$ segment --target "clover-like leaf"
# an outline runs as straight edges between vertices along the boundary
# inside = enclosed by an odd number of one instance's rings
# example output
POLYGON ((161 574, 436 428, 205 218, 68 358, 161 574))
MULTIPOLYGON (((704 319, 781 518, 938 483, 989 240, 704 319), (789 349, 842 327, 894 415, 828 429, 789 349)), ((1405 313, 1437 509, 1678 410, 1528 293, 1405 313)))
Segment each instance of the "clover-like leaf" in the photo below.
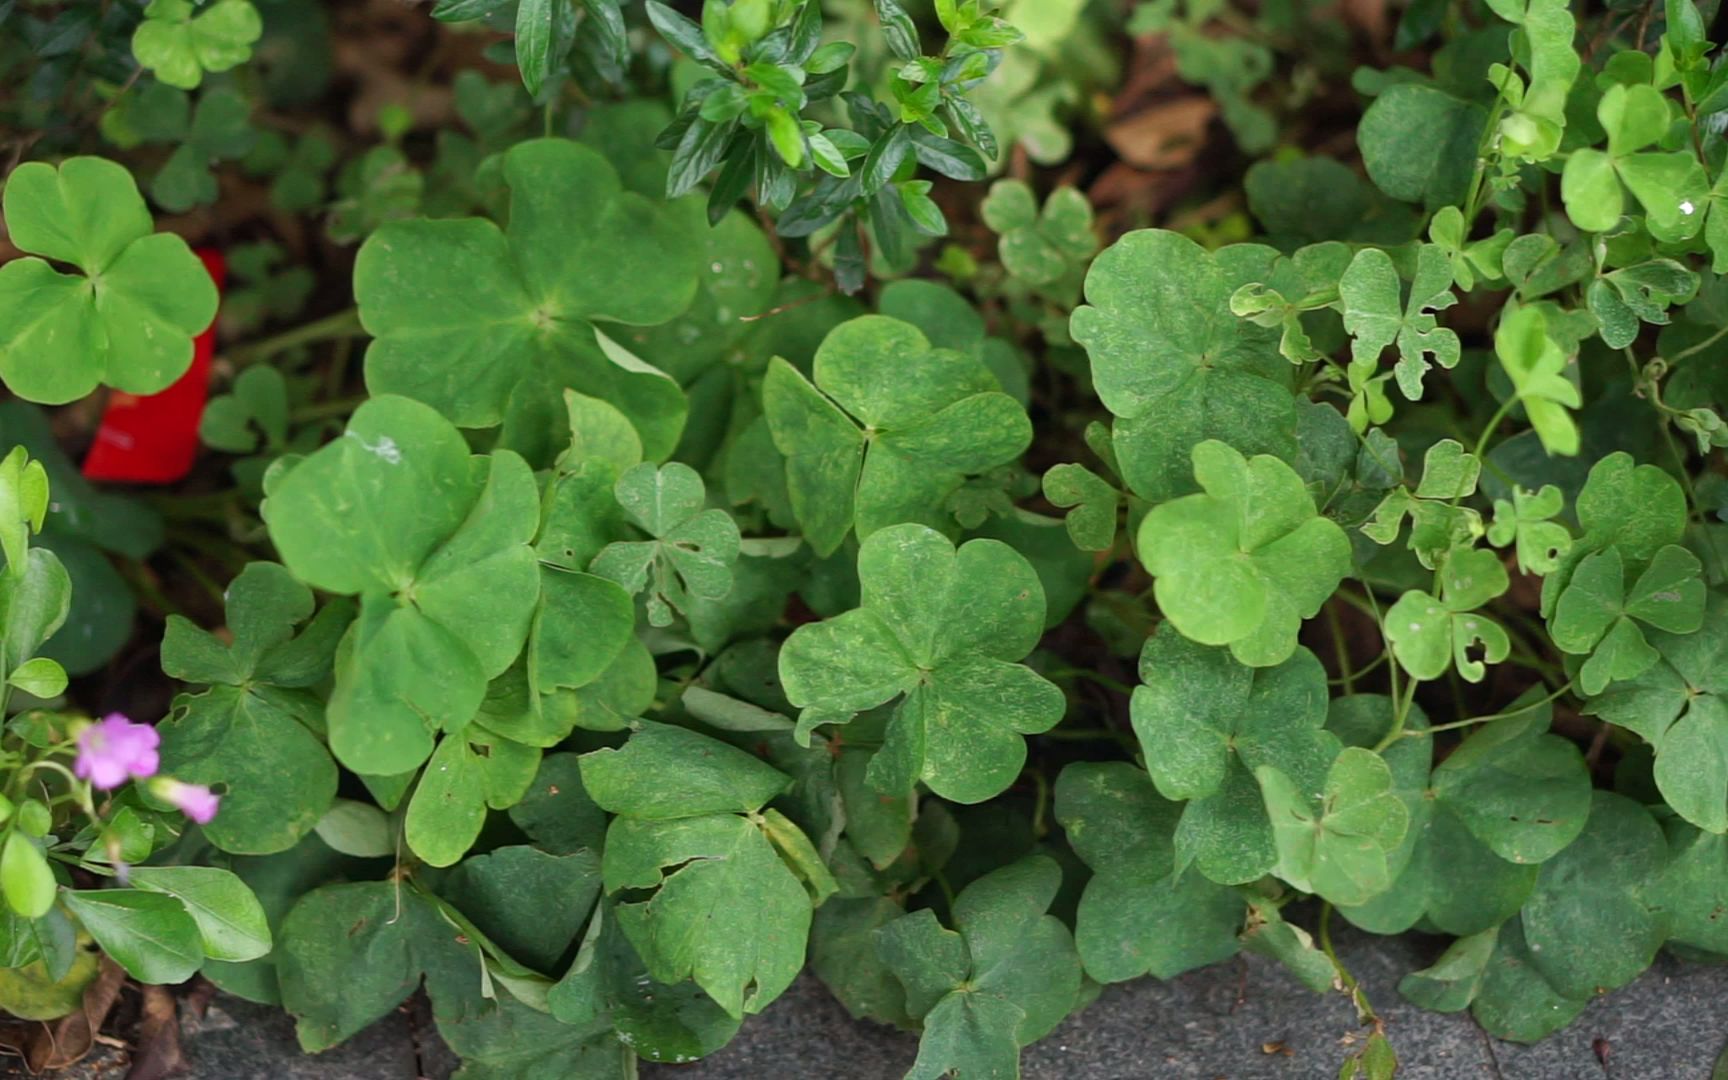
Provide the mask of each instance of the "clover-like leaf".
POLYGON ((947 499, 968 477, 1016 460, 1031 441, 1031 426, 1022 406, 1006 393, 981 358, 954 350, 932 347, 925 335, 910 324, 882 316, 860 316, 833 329, 816 352, 812 382, 783 358, 771 362, 763 387, 763 406, 774 443, 786 460, 786 483, 802 533, 819 556, 832 554, 855 525, 861 539, 886 526, 911 520, 935 527, 945 526, 947 499))
POLYGON ((1165 979, 1234 956, 1247 905, 1236 890, 1212 883, 1198 873, 1177 871, 1173 836, 1183 808, 1162 798, 1145 772, 1126 762, 1072 764, 1065 767, 1056 784, 1054 810, 1071 846, 1093 871, 1076 914, 1075 943, 1088 975, 1102 982, 1122 981, 1149 973, 1165 979))
POLYGON ((275 484, 264 506, 265 522, 287 568, 301 581, 332 593, 361 596, 361 612, 339 661, 328 713, 331 746, 340 761, 361 773, 395 776, 426 760, 436 729, 458 730, 476 714, 490 679, 506 671, 521 652, 541 589, 532 543, 539 521, 539 494, 531 472, 516 454, 500 450, 489 458, 473 458, 458 430, 428 406, 399 397, 375 397, 357 409, 343 436, 306 458, 275 484))
POLYGON ((1626 558, 1636 562, 1650 561, 1661 547, 1681 543, 1687 519, 1685 493, 1677 480, 1658 466, 1636 464, 1631 455, 1621 451, 1608 455, 1594 464, 1576 503, 1577 516, 1585 531, 1577 557, 1610 546, 1619 547, 1626 558))
POLYGON ((1645 224, 1654 238, 1670 244, 1691 239, 1704 226, 1709 190, 1709 177, 1691 151, 1640 151, 1664 137, 1671 122, 1670 105, 1661 91, 1652 85, 1615 83, 1605 89, 1597 105, 1597 119, 1607 134, 1607 150, 1583 147, 1568 157, 1562 176, 1561 193, 1568 217, 1581 230, 1600 233, 1614 229, 1626 208, 1621 184, 1631 191, 1646 211, 1645 224))
POLYGON ((1140 660, 1141 681, 1131 698, 1132 722, 1154 784, 1164 798, 1186 801, 1174 839, 1177 870, 1193 863, 1208 879, 1227 884, 1247 883, 1270 871, 1277 861, 1273 832, 1253 773, 1262 766, 1272 765, 1307 790, 1319 791, 1331 763, 1341 749, 1338 739, 1324 730, 1327 695, 1324 670, 1311 652, 1301 648, 1278 666, 1251 668, 1237 661, 1226 650, 1198 645, 1165 625, 1146 641, 1140 660))
MULTIPOLYGON (((603 897, 578 950, 577 958, 560 982, 547 992, 546 1001, 561 1030, 598 1031, 602 1049, 593 1065, 604 1071, 617 1067, 617 1043, 626 1043, 643 1059, 664 1062, 688 1061, 714 1052, 736 1036, 742 1020, 729 1014, 691 980, 669 985, 655 980, 619 923, 616 903, 603 897)), ((582 1075, 582 1068, 557 1068, 551 1075, 582 1075)), ((514 1068, 501 1075, 521 1075, 514 1068)))
POLYGON ((1429 967, 1404 976, 1397 985, 1401 995, 1422 1007, 1439 1012, 1456 1012, 1468 1007, 1482 986, 1497 940, 1497 928, 1457 939, 1436 962, 1429 967))
POLYGON ((1503 277, 1502 262, 1505 251, 1516 237, 1511 229, 1502 229, 1491 237, 1467 242, 1463 212, 1456 206, 1441 207, 1434 215, 1429 226, 1429 240, 1445 252, 1451 267, 1452 278, 1458 288, 1469 293, 1479 278, 1492 282, 1503 277))
POLYGON ((1702 624, 1706 594, 1700 561, 1689 551, 1674 544, 1658 550, 1630 585, 1626 582, 1628 568, 1617 546, 1586 556, 1573 570, 1567 585, 1558 597, 1548 624, 1555 646, 1567 654, 1588 656, 1579 672, 1579 684, 1587 695, 1599 694, 1610 682, 1638 677, 1655 664, 1660 655, 1648 643, 1639 623, 1672 633, 1692 633, 1702 624))
POLYGON ((337 768, 323 742, 324 704, 310 689, 328 677, 339 638, 354 615, 351 602, 328 603, 315 617, 312 592, 276 563, 249 563, 226 592, 228 643, 177 615, 169 617, 162 649, 163 670, 173 678, 209 688, 177 697, 172 715, 159 726, 163 770, 185 781, 224 787, 223 811, 204 827, 204 835, 219 848, 239 854, 268 854, 290 848, 317 825, 337 793, 337 768))
POLYGON ((1505 315, 1495 333, 1495 349, 1501 365, 1512 384, 1514 394, 1522 405, 1545 450, 1550 454, 1575 455, 1579 448, 1579 432, 1569 410, 1581 407, 1579 388, 1563 374, 1568 359, 1548 333, 1546 319, 1541 310, 1533 306, 1516 308, 1505 315))
POLYGON ((1140 524, 1137 547, 1141 560, 1153 577, 1157 603, 1179 631, 1202 644, 1227 645, 1242 663, 1260 666, 1280 664, 1294 652, 1302 620, 1315 614, 1351 568, 1350 542, 1336 523, 1319 515, 1299 475, 1279 459, 1263 454, 1249 459, 1228 444, 1207 440, 1193 448, 1194 476, 1204 491, 1156 506, 1140 524))
POLYGON ((1665 914, 1660 908, 1661 876, 1669 857, 1662 831, 1646 808, 1625 796, 1597 790, 1585 829, 1575 842, 1543 864, 1537 884, 1522 913, 1523 929, 1530 947, 1532 967, 1561 995, 1578 1000, 1625 985, 1648 968, 1667 935, 1665 914))
POLYGON ((1666 325, 1670 322, 1667 308, 1690 298, 1698 291, 1699 277, 1671 259, 1654 259, 1604 273, 1591 283, 1587 292, 1587 307, 1598 323, 1601 340, 1612 349, 1621 349, 1631 345, 1641 331, 1641 324, 1666 325))
POLYGON ((1541 604, 1543 616, 1551 617, 1557 599, 1567 585, 1574 569, 1587 555, 1616 546, 1629 566, 1645 565, 1661 548, 1682 542, 1688 518, 1686 494, 1677 480, 1658 466, 1636 464, 1631 455, 1620 450, 1596 461, 1576 501, 1576 515, 1584 531, 1561 559, 1559 567, 1544 577, 1541 604))
POLYGON ((1662 906, 1669 916, 1669 945, 1688 945, 1713 952, 1719 951, 1725 940, 1725 929, 1722 925, 1721 913, 1728 891, 1728 835, 1698 830, 1678 821, 1664 824, 1671 858, 1663 874, 1660 890, 1662 906))
POLYGON ((1407 809, 1393 792, 1392 773, 1383 759, 1372 751, 1354 747, 1344 749, 1332 763, 1318 798, 1299 787, 1273 764, 1256 769, 1279 854, 1276 873, 1288 883, 1338 904, 1361 904, 1386 889, 1393 880, 1388 855, 1401 844, 1408 824, 1407 809))
POLYGON ((1072 187, 1060 187, 1050 194, 1040 212, 1030 188, 1022 180, 997 180, 980 208, 986 225, 999 235, 999 256, 1007 272, 1029 285, 1048 286, 1059 282, 1082 267, 1097 249, 1092 210, 1084 195, 1072 187))
POLYGON ((192 336, 206 329, 216 313, 216 287, 199 259, 178 235, 152 232, 152 219, 128 170, 100 157, 73 157, 57 167, 34 161, 18 166, 7 179, 2 203, 11 242, 28 255, 0 266, 0 376, 19 397, 56 405, 82 397, 104 383, 133 394, 155 394, 185 373, 192 360, 192 336), (47 260, 75 265, 83 274, 63 274, 47 260))
POLYGON ((1603 693, 1587 703, 1585 711, 1638 734, 1655 752, 1654 778, 1664 800, 1684 819, 1712 833, 1728 833, 1728 679, 1724 679, 1724 651, 1728 649, 1728 609, 1720 598, 1712 597, 1699 628, 1691 633, 1650 632, 1648 642, 1661 659, 1638 677, 1610 684, 1603 693))
POLYGON ((905 988, 908 1013, 923 1022, 918 1055, 907 1080, 937 1080, 954 1072, 1010 1077, 1018 1073, 1019 1049, 1045 1036, 1077 1004, 1082 978, 1073 940, 1063 921, 1046 913, 1061 885, 1061 868, 1047 856, 1033 855, 982 876, 964 889, 953 903, 954 930, 945 929, 928 907, 901 917, 874 931, 878 953, 905 988))
POLYGON ((1471 1005, 1472 1016, 1484 1030, 1499 1038, 1532 1044, 1572 1022, 1588 1006, 1589 998, 1577 998, 1561 993, 1534 965, 1534 957, 1521 920, 1514 917, 1497 930, 1493 952, 1471 1005))
POLYGON ((231 453, 248 454, 259 449, 261 439, 265 449, 278 449, 287 441, 289 420, 289 393, 287 381, 277 368, 264 364, 244 369, 235 379, 230 393, 211 397, 199 422, 199 436, 206 445, 231 453))
POLYGON ((1486 116, 1482 105, 1461 99, 1425 81, 1392 85, 1377 97, 1361 118, 1356 134, 1368 175, 1381 190, 1395 199, 1435 207, 1461 203, 1466 199, 1486 116))
POLYGON ((572 385, 621 409, 641 431, 647 458, 664 458, 678 441, 688 407, 675 381, 622 348, 598 324, 654 325, 674 318, 689 305, 698 284, 695 243, 663 208, 622 188, 616 173, 597 152, 565 139, 541 139, 518 144, 504 155, 501 172, 512 193, 507 230, 479 218, 390 221, 368 238, 356 261, 354 286, 362 323, 375 338, 366 355, 366 383, 374 394, 401 394, 427 402, 461 427, 504 426, 506 443, 531 450, 564 425, 561 390, 572 385))
POLYGON ((1423 474, 1414 492, 1403 485, 1388 493, 1375 508, 1371 519, 1360 527, 1363 534, 1382 546, 1393 543, 1399 535, 1407 516, 1411 526, 1407 544, 1425 568, 1437 569, 1450 552, 1469 546, 1485 532, 1479 512, 1459 502, 1475 492, 1482 463, 1455 440, 1443 439, 1433 444, 1425 454, 1423 474))
POLYGON ((766 802, 788 786, 790 778, 748 754, 695 732, 644 722, 620 750, 598 750, 581 758, 582 783, 599 806, 618 815, 608 829, 601 868, 607 893, 621 896, 616 918, 656 980, 671 984, 692 978, 731 1016, 760 1011, 790 985, 802 965, 813 904, 811 895, 778 850, 772 832, 788 833, 809 846, 795 826, 758 814, 766 802))
POLYGON ((224 159, 232 160, 245 156, 253 147, 258 134, 250 123, 251 103, 233 90, 209 88, 201 94, 184 137, 175 140, 177 147, 150 183, 150 197, 165 210, 181 214, 197 206, 212 204, 220 191, 212 166, 224 159))
POLYGON ((1406 301, 1392 257, 1378 248, 1366 248, 1358 252, 1337 284, 1346 328, 1353 336, 1351 367, 1373 372, 1384 349, 1395 344, 1400 355, 1395 367, 1397 383, 1407 400, 1420 400, 1430 354, 1437 365, 1448 370, 1456 366, 1462 350, 1456 332, 1438 326, 1434 313, 1452 306, 1458 298, 1452 291, 1452 270, 1445 252, 1435 244, 1424 244, 1418 248, 1415 275, 1406 301))
POLYGON ((1047 471, 1043 479, 1043 494, 1057 507, 1071 508, 1065 520, 1068 532, 1075 545, 1084 551, 1104 551, 1110 548, 1116 537, 1118 512, 1124 501, 1123 494, 1113 485, 1084 466, 1075 464, 1059 464, 1047 471))
POLYGON ((1286 299, 1282 293, 1262 283, 1251 283, 1238 289, 1230 298, 1231 312, 1264 327, 1276 327, 1280 329, 1279 353, 1295 365, 1320 360, 1322 354, 1316 348, 1301 319, 1306 308, 1301 302, 1286 299))
MULTIPOLYGON (((1364 904, 1339 909, 1355 924, 1378 934, 1400 933, 1424 921, 1451 934, 1468 935, 1491 929, 1517 913, 1535 886, 1536 866, 1571 844, 1583 829, 1591 807, 1591 779, 1576 745, 1548 732, 1550 707, 1542 706, 1485 725, 1431 772, 1433 739, 1419 731, 1426 722, 1412 715, 1405 730, 1415 736, 1400 739, 1383 753, 1411 819, 1402 850, 1391 856, 1395 877, 1388 890, 1364 904)), ((1356 744, 1378 744, 1393 720, 1391 699, 1375 695, 1357 695, 1334 702, 1332 722, 1356 744)))
POLYGON ((1558 568, 1562 557, 1570 550, 1574 539, 1566 526, 1552 520, 1564 509, 1564 495, 1555 485, 1545 485, 1534 493, 1514 484, 1511 500, 1494 499, 1494 519, 1485 532, 1489 542, 1501 548, 1513 544, 1520 572, 1542 576, 1558 568))
POLYGON ((1431 781, 1437 802, 1450 809, 1478 839, 1504 860, 1518 864, 1543 863, 1575 841, 1590 814, 1589 776, 1577 746, 1549 732, 1549 710, 1544 708, 1484 725, 1435 768, 1431 781))
POLYGON ((878 530, 861 544, 858 561, 862 606, 823 622, 800 627, 788 638, 779 656, 779 672, 788 700, 803 711, 798 727, 804 738, 817 723, 844 723, 857 713, 898 699, 888 726, 886 742, 868 767, 871 785, 887 795, 902 795, 921 779, 945 799, 975 803, 1003 792, 1019 774, 1027 756, 1023 735, 1044 732, 1060 721, 1066 705, 1061 690, 1018 662, 1038 643, 1044 625, 1044 590, 1032 566, 1009 545, 984 538, 955 548, 942 534, 914 523, 878 530))
POLYGON ((675 461, 659 468, 645 461, 619 476, 615 489, 616 498, 632 521, 654 539, 647 541, 612 542, 596 556, 589 570, 596 575, 616 582, 633 594, 649 589, 647 612, 651 625, 670 626, 673 609, 686 612, 692 598, 713 600, 725 597, 733 587, 732 565, 739 556, 740 537, 737 525, 724 509, 703 509, 706 493, 702 478, 691 468, 675 461))
POLYGON ((309 1053, 335 1046, 389 1013, 419 987, 423 976, 435 980, 453 967, 467 975, 458 959, 472 952, 456 943, 457 932, 434 911, 417 891, 396 882, 370 881, 322 886, 300 897, 282 920, 276 957, 283 1006, 295 1017, 298 1042, 309 1053))
POLYGON ((1114 437, 1126 482, 1141 497, 1158 500, 1195 491, 1190 465, 1192 448, 1208 439, 1226 439, 1245 453, 1293 457, 1296 417, 1292 365, 1278 353, 1278 332, 1234 316, 1228 301, 1243 285, 1267 281, 1280 254, 1260 245, 1233 245, 1210 253, 1179 233, 1146 229, 1124 236, 1095 260, 1086 278, 1086 303, 1071 318, 1071 334, 1089 353, 1097 396, 1118 419, 1114 437))
POLYGON ((1465 681, 1480 682, 1486 672, 1483 662, 1500 663, 1510 653, 1510 642, 1503 627, 1475 610, 1506 591, 1510 582, 1498 556, 1487 550, 1472 548, 1453 550, 1441 568, 1439 599, 1422 590, 1409 590, 1385 614, 1385 633, 1399 664, 1417 680, 1436 679, 1454 664, 1465 681), (1480 650, 1481 659, 1473 658, 1472 651, 1480 650))
POLYGON ((1341 278, 1345 275, 1350 259, 1349 247, 1339 242, 1323 242, 1300 248, 1288 259, 1279 260, 1266 267, 1267 277, 1239 287, 1229 298, 1231 312, 1261 327, 1280 329, 1279 352, 1293 364, 1304 364, 1322 359, 1304 320, 1306 314, 1337 305, 1341 278))
POLYGON ((602 883, 597 851, 583 850, 565 854, 552 854, 528 845, 509 845, 466 859, 440 884, 439 893, 467 915, 489 939, 538 972, 555 971, 562 956, 588 921, 602 883))
POLYGON ((195 89, 201 84, 204 74, 227 71, 246 61, 263 30, 262 20, 251 0, 218 0, 199 11, 191 0, 151 0, 132 38, 132 50, 139 64, 164 84, 182 89, 195 89))
POLYGON ((1442 439, 1433 444, 1424 455, 1423 473, 1414 494, 1419 498, 1454 502, 1474 494, 1481 472, 1481 460, 1465 451, 1462 444, 1452 439, 1442 439))
POLYGON ((486 822, 488 809, 502 810, 520 801, 534 781, 541 758, 541 750, 490 732, 477 722, 440 739, 411 795, 403 821, 403 836, 409 848, 429 866, 444 867, 454 865, 475 845, 486 822))

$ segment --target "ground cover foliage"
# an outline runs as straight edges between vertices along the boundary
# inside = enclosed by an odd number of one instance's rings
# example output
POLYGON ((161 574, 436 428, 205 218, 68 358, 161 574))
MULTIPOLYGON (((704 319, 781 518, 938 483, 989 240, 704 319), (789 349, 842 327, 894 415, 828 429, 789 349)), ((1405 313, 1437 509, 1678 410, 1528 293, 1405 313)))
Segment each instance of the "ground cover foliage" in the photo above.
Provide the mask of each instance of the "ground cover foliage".
POLYGON ((1493 0, 1380 4, 931 0, 467 0, 346 10, 301 0, 0 3, 5 239, 0 275, 1 708, 0 1007, 29 1021, 71 1014, 110 969, 148 985, 204 981, 291 1012, 306 1051, 335 1047, 422 991, 466 1078, 615 1077, 716 1052, 808 969, 855 1015, 920 1033, 913 1078, 1018 1076, 1018 1053, 1114 983, 1260 954, 1356 1009, 1339 1076, 1394 1077, 1398 1040, 1331 949, 1336 925, 1447 942, 1399 993, 1515 1041, 1541 1040, 1669 951, 1704 962, 1728 955, 1728 487, 1719 468, 1728 393, 1728 83, 1714 4, 1493 0), (213 318, 220 334, 196 463, 155 488, 93 484, 77 467, 101 410, 181 383, 213 318))

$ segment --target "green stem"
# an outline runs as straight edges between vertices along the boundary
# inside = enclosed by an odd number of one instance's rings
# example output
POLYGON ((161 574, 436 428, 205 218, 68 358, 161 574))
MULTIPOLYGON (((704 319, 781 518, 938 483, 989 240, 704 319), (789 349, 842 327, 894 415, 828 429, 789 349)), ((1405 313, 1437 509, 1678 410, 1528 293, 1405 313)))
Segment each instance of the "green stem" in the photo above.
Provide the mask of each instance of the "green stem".
POLYGON ((1043 733, 1040 737, 1062 741, 1085 742, 1083 741, 1124 741, 1125 737, 1121 732, 1104 728, 1090 728, 1078 729, 1056 728, 1043 733))
POLYGON ((1342 621, 1335 605, 1327 604, 1326 609, 1329 631, 1332 638, 1336 660, 1339 672, 1339 683, 1347 697, 1355 694, 1355 677, 1343 629, 1342 621))
MULTIPOLYGON (((1385 626, 1382 614, 1372 588, 1365 580, 1357 579, 1362 586, 1366 599, 1358 598, 1341 589, 1335 594, 1371 616, 1382 637, 1383 654, 1391 654, 1391 643, 1385 632, 1385 626)), ((1400 694, 1400 668, 1395 662, 1388 665, 1388 676, 1391 694, 1396 700, 1400 694)))
MULTIPOLYGON (((1384 650, 1375 659, 1353 673, 1355 679, 1361 679, 1371 674, 1390 659, 1391 655, 1389 651, 1384 650)), ((1328 686, 1342 686, 1345 682, 1340 678, 1328 679, 1328 686)))
MULTIPOLYGON (((1403 693, 1397 697, 1392 728, 1374 748, 1376 753, 1381 753, 1403 736, 1406 729, 1408 717, 1416 689, 1420 681, 1411 675, 1405 684, 1403 693)), ((1395 663, 1392 670, 1398 670, 1395 663)))
POLYGON ((1728 335, 1728 326, 1724 326, 1702 342, 1684 349, 1670 357, 1665 358, 1670 366, 1709 348, 1728 335))
POLYGON ((296 424, 336 417, 346 417, 367 400, 364 396, 355 397, 321 402, 296 409, 290 413, 290 421, 296 424))
POLYGON ((360 324, 357 308, 349 308, 326 317, 230 351, 228 358, 234 366, 240 367, 267 359, 279 353, 301 346, 337 338, 363 335, 364 331, 360 324))
POLYGON ((1318 937, 1321 949, 1333 966, 1340 983, 1350 996, 1358 1012, 1360 1023, 1378 1023, 1378 1019, 1360 985, 1339 958, 1332 943, 1330 929, 1333 906, 1330 902, 1323 902, 1320 916, 1318 937))
POLYGON ((939 869, 935 869, 932 876, 943 895, 951 913, 955 903, 955 894, 944 873, 939 869))
POLYGON ((1070 667, 1058 667, 1049 672, 1048 676, 1053 679, 1066 678, 1083 678, 1120 694, 1129 695, 1133 694, 1133 688, 1117 680, 1086 669, 1070 667))
POLYGON ((1035 839, 1042 840, 1048 831, 1045 819, 1051 795, 1051 786, 1040 769, 1031 769, 1031 775, 1035 785, 1035 801, 1032 826, 1035 839))
POLYGON ((1436 733, 1516 717, 1539 709, 1551 703, 1572 690, 1573 682, 1568 682, 1558 689, 1538 700, 1517 708, 1497 713, 1404 732, 1401 737, 1410 738, 1417 738, 1429 736, 1436 733))
POLYGON ((1716 575, 1718 582, 1726 576, 1716 546, 1707 533, 1707 520, 1698 499, 1685 456, 1673 434, 1668 419, 1664 416, 1659 419, 1659 427, 1665 443, 1676 464, 1679 479, 1687 500, 1690 516, 1700 528, 1701 538, 1716 575))
MULTIPOLYGON (((1472 452, 1473 457, 1480 461, 1488 444, 1499 425, 1506 417, 1518 400, 1516 396, 1509 396, 1494 413, 1481 433, 1472 452)), ((1455 497, 1452 504, 1456 505, 1459 499, 1455 497)))
POLYGON ((1498 128, 1498 123, 1505 109, 1505 88, 1515 76, 1509 69, 1505 81, 1497 88, 1497 97, 1477 145, 1475 167, 1468 196, 1465 203, 1464 228, 1467 237, 1477 216, 1482 210, 1481 196, 1488 165, 1488 153, 1498 128))

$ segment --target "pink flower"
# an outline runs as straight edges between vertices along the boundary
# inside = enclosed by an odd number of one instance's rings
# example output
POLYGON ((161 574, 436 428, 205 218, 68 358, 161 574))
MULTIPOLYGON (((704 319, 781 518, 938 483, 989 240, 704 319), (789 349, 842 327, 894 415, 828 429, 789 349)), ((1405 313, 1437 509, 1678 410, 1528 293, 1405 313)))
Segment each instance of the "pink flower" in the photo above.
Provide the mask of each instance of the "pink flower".
POLYGON ((200 825, 209 823, 216 815, 220 802, 220 797, 213 793, 206 786, 187 783, 164 777, 151 781, 150 791, 154 796, 172 804, 192 820, 200 825))
POLYGON ((159 735, 152 726, 133 723, 121 713, 111 713, 100 721, 84 728, 77 736, 78 750, 74 771, 79 778, 88 779, 96 789, 109 790, 119 787, 130 779, 143 779, 154 775, 159 767, 159 735))

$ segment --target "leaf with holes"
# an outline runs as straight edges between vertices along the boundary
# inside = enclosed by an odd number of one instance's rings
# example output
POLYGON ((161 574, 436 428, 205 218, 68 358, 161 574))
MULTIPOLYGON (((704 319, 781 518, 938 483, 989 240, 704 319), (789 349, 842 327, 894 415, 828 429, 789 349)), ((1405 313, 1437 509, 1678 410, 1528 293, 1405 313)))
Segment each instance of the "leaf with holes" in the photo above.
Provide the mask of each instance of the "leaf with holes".
POLYGON ((1510 583, 1498 556, 1489 550, 1470 548, 1454 550, 1441 567, 1439 599, 1422 590, 1409 590, 1385 614, 1385 634, 1401 666, 1415 678, 1425 680, 1437 679, 1452 665, 1468 682, 1480 682, 1486 673, 1483 661, 1500 664, 1510 652, 1510 640, 1501 625, 1475 610, 1506 591, 1510 583))

